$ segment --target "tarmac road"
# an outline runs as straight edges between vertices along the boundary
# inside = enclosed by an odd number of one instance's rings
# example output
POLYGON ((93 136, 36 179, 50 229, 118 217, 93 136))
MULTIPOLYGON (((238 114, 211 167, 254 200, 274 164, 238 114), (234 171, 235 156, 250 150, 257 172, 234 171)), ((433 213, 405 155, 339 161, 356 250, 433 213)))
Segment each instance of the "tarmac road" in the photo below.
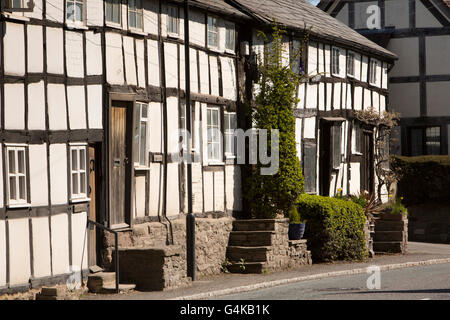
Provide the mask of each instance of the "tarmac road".
POLYGON ((408 268, 380 272, 380 289, 370 290, 367 286, 367 281, 371 274, 362 274, 350 276, 330 278, 301 282, 254 291, 220 297, 215 299, 226 300, 450 300, 450 264, 440 264, 436 265, 408 268))

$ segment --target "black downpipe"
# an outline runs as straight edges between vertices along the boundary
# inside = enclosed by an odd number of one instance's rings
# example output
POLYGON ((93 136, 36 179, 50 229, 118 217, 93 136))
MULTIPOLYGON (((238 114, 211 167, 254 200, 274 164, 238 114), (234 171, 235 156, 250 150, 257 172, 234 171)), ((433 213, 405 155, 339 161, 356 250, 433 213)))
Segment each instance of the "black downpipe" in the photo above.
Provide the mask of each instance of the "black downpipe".
MULTIPOLYGON (((187 274, 194 282, 196 279, 196 270, 195 247, 195 217, 193 213, 192 196, 192 165, 191 144, 187 142, 187 194, 188 210, 186 218, 186 237, 187 259, 187 274)), ((186 105, 186 128, 187 132, 191 133, 191 114, 192 116, 191 107, 190 71, 190 49, 189 26, 189 0, 184 0, 184 17, 185 55, 185 86, 186 92, 185 96, 186 100, 185 107, 186 105)))

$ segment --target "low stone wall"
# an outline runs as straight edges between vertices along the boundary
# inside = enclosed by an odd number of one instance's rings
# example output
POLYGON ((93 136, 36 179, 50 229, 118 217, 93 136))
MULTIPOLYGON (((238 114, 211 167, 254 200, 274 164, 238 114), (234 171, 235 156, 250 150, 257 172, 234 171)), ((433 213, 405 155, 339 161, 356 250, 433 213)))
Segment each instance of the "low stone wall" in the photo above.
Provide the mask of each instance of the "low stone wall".
MULTIPOLYGON (((221 273, 222 265, 226 258, 226 251, 232 226, 233 218, 231 217, 218 218, 220 219, 206 218, 196 218, 196 250, 197 276, 202 277, 221 273)), ((173 245, 179 246, 181 250, 180 256, 185 264, 186 258, 186 219, 184 217, 171 221, 172 231, 170 225, 167 221, 161 222, 152 222, 135 225, 130 230, 124 231, 119 233, 119 248, 161 248, 172 244, 172 233, 173 235, 173 245)), ((112 255, 114 248, 114 236, 111 234, 105 234, 104 241, 104 257, 103 265, 107 268, 111 267, 112 255)))
POLYGON ((408 206, 409 232, 409 238, 414 241, 423 241, 439 243, 450 243, 450 205, 431 203, 426 203, 424 204, 408 206))

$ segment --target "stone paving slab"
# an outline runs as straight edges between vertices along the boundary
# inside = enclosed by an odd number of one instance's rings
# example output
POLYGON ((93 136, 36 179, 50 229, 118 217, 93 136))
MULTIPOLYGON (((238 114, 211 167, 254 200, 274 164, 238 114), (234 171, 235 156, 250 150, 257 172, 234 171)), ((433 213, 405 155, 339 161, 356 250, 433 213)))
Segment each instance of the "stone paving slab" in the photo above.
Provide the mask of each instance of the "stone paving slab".
POLYGON ((404 255, 378 255, 374 258, 367 261, 354 263, 346 262, 315 264, 311 266, 306 266, 291 270, 266 274, 224 274, 200 279, 194 282, 191 287, 162 292, 134 292, 129 294, 113 295, 97 295, 89 294, 82 297, 82 299, 105 300, 156 300, 177 299, 185 297, 194 297, 196 300, 202 298, 212 292, 232 292, 238 288, 257 289, 273 283, 288 283, 293 280, 314 278, 314 276, 326 274, 335 274, 335 276, 350 274, 368 266, 377 265, 385 269, 381 266, 401 268, 425 263, 426 261, 430 264, 437 263, 441 260, 446 259, 450 261, 450 245, 409 242, 408 245, 408 254, 404 255))

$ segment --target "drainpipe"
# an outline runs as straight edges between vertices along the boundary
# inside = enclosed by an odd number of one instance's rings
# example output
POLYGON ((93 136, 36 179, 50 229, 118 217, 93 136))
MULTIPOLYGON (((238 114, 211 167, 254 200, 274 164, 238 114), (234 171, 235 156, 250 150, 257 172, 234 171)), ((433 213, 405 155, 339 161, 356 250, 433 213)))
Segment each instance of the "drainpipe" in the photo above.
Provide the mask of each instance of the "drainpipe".
MULTIPOLYGON (((186 234, 187 274, 194 282, 196 277, 195 241, 195 217, 193 213, 192 196, 192 166, 191 143, 187 142, 187 154, 188 158, 187 165, 187 196, 188 210, 186 218, 186 234)), ((185 84, 186 128, 187 132, 191 133, 191 100, 190 77, 190 49, 189 26, 189 0, 184 0, 184 18, 185 56, 185 84)))

